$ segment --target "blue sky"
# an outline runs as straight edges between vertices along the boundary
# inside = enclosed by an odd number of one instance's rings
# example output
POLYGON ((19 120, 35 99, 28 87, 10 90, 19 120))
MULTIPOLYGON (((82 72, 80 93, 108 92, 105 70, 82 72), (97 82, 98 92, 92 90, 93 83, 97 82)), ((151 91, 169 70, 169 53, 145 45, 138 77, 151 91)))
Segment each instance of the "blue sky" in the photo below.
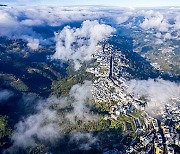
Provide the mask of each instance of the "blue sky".
POLYGON ((112 6, 129 7, 150 7, 167 6, 180 6, 180 0, 0 0, 1 5, 2 4, 15 5, 56 5, 54 6, 58 5, 62 6, 71 5, 99 5, 112 6))

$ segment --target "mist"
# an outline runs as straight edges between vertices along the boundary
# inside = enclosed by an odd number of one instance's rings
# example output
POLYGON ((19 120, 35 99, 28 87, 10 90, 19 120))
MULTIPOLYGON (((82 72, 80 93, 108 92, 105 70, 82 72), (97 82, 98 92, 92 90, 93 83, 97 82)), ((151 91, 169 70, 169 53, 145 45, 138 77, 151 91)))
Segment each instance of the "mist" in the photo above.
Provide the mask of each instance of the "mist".
MULTIPOLYGON (((12 147, 8 148, 8 152, 18 152, 18 148, 26 149, 26 148, 35 146, 39 143, 54 144, 58 141, 65 135, 68 128, 72 125, 76 124, 79 119, 82 123, 86 123, 90 121, 94 121, 98 119, 98 115, 94 115, 90 112, 90 108, 86 105, 88 100, 92 98, 90 90, 91 88, 91 81, 85 81, 83 85, 79 84, 75 85, 71 88, 69 95, 67 97, 63 97, 57 98, 53 96, 46 99, 42 99, 36 100, 36 104, 35 113, 23 118, 15 125, 15 129, 11 139, 13 143, 12 147), (58 110, 62 110, 67 108, 71 108, 62 115, 58 110)), ((71 142, 77 142, 82 139, 86 137, 87 142, 80 145, 80 149, 86 149, 97 140, 93 137, 91 133, 82 133, 73 131, 71 135, 71 142)))
POLYGON ((148 100, 147 103, 145 110, 149 113, 152 114, 152 111, 156 111, 156 113, 160 113, 160 112, 164 107, 167 104, 174 105, 174 101, 172 100, 176 100, 178 102, 179 99, 180 101, 180 87, 179 83, 172 82, 161 79, 149 79, 147 80, 132 80, 126 83, 128 85, 127 92, 133 95, 137 98, 144 97, 148 100))

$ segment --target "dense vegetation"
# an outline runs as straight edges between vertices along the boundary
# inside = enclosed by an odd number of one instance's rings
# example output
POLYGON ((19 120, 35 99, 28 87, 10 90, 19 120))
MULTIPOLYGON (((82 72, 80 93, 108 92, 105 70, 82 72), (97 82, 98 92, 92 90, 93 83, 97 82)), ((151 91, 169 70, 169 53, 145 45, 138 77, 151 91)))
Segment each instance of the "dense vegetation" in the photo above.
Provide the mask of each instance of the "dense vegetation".
POLYGON ((82 64, 81 68, 77 71, 74 70, 74 67, 71 62, 67 68, 67 76, 64 78, 60 80, 54 80, 52 83, 52 88, 51 86, 52 94, 52 95, 59 96, 63 95, 67 95, 69 92, 72 86, 79 83, 82 84, 83 84, 85 80, 89 80, 91 81, 95 79, 93 78, 95 78, 93 74, 86 72, 87 66, 89 64, 82 64))
POLYGON ((12 132, 13 131, 9 128, 7 120, 7 117, 3 116, 0 116, 0 149, 4 147, 5 146, 6 146, 8 139, 9 135, 10 136, 12 132))

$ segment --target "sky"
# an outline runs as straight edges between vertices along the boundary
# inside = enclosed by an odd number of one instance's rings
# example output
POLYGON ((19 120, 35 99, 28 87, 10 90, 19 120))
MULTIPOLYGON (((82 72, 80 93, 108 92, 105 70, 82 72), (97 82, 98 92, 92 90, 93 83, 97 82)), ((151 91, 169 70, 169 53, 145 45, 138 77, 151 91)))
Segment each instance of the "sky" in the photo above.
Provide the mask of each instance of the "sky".
POLYGON ((51 0, 52 1, 48 0, 0 0, 0 4, 15 5, 44 5, 61 6, 78 5, 99 5, 110 6, 127 7, 152 7, 169 6, 180 6, 180 0, 88 0, 51 0))

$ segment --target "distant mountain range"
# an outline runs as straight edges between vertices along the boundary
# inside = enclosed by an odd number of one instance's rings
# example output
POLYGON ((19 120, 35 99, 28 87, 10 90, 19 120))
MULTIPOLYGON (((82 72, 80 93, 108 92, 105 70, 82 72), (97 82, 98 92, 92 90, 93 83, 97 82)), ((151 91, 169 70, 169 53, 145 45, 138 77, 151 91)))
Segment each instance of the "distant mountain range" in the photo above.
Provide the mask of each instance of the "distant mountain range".
POLYGON ((6 6, 8 5, 0 4, 0 6, 6 6))

